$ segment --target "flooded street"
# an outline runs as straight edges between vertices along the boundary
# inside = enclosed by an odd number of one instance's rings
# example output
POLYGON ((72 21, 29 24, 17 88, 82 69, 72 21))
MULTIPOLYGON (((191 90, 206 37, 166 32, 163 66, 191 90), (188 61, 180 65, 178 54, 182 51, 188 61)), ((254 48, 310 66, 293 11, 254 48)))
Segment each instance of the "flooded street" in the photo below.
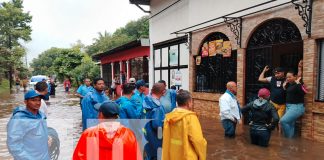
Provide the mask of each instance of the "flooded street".
MULTIPOLYGON (((208 160, 237 160, 264 159, 275 160, 292 159, 296 160, 300 159, 307 160, 318 160, 323 158, 324 143, 312 142, 312 141, 296 138, 298 139, 289 140, 282 138, 277 131, 273 131, 269 148, 263 148, 256 146, 250 144, 248 129, 246 125, 243 130, 238 129, 238 136, 234 139, 224 139, 223 130, 218 120, 210 119, 201 119, 200 121, 203 129, 204 135, 208 143, 208 160)), ((53 128, 58 132, 61 145, 59 159, 66 160, 71 159, 75 145, 81 133, 81 111, 79 105, 79 99, 72 94, 65 93, 61 87, 57 87, 56 98, 50 98, 48 105, 49 116, 48 119, 48 126, 53 128)), ((23 104, 23 90, 18 93, 0 95, 0 159, 3 160, 12 159, 6 148, 6 125, 13 109, 16 105, 23 104)))

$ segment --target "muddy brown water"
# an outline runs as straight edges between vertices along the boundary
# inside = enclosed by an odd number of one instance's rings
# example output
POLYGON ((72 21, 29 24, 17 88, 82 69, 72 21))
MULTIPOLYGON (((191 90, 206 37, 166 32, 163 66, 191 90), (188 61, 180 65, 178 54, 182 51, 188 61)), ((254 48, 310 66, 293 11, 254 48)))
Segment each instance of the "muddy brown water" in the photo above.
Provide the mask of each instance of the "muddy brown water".
MULTIPOLYGON (((269 147, 265 148, 256 146, 250 144, 248 126, 244 126, 237 129, 237 135, 235 139, 225 139, 223 130, 220 121, 216 119, 199 118, 202 127, 204 136, 208 142, 207 149, 207 160, 256 160, 260 159, 265 160, 282 160, 286 159, 301 160, 319 160, 324 159, 324 143, 316 142, 300 138, 290 139, 283 138, 277 131, 273 131, 269 147)), ((71 159, 74 148, 81 134, 81 111, 79 105, 79 99, 75 97, 72 93, 65 93, 62 87, 58 87, 55 98, 51 97, 48 103, 48 109, 49 113, 48 120, 48 126, 54 128, 58 132, 61 144, 60 149, 61 153, 60 154, 59 159, 66 160, 71 159)), ((0 95, 0 160, 8 160, 12 158, 7 149, 6 144, 6 125, 13 109, 17 106, 23 103, 23 96, 24 92, 22 91, 0 95)))

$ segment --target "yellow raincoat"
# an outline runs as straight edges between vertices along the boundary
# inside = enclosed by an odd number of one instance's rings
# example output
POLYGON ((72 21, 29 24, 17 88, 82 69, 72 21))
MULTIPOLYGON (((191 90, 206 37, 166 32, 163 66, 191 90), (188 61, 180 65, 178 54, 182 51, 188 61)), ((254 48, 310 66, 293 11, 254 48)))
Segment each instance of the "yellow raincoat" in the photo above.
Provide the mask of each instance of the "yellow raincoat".
POLYGON ((164 123, 163 133, 162 156, 162 160, 206 160, 207 143, 203 136, 201 128, 200 123, 195 113, 189 110, 180 108, 176 108, 166 116, 164 123))

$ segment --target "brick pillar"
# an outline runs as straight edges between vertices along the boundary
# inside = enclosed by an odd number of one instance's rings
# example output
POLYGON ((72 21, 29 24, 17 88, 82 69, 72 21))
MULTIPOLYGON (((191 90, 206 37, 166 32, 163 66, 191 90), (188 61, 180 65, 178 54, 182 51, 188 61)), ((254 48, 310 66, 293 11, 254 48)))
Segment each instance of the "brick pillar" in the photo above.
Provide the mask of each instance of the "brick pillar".
POLYGON ((237 96, 238 100, 242 106, 245 102, 245 83, 245 61, 246 49, 244 48, 238 48, 237 51, 237 96))
POLYGON ((314 129, 313 114, 314 96, 316 93, 316 88, 314 88, 316 77, 315 70, 316 61, 315 56, 316 58, 316 41, 313 39, 306 39, 304 40, 303 63, 303 80, 306 85, 309 92, 309 93, 305 95, 305 113, 302 118, 302 129, 301 133, 303 138, 312 139, 314 138, 314 129))

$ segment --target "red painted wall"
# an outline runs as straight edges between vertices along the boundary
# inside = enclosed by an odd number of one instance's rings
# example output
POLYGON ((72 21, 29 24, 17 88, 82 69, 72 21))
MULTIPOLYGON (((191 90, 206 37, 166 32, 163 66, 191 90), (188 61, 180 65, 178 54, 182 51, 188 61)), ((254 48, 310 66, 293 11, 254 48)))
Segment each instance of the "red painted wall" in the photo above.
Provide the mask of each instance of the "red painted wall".
POLYGON ((123 51, 114 53, 110 55, 104 56, 106 57, 101 58, 101 64, 105 64, 118 61, 124 61, 132 59, 138 57, 149 56, 150 54, 150 50, 148 46, 146 47, 141 46, 139 47, 138 47, 123 51))

